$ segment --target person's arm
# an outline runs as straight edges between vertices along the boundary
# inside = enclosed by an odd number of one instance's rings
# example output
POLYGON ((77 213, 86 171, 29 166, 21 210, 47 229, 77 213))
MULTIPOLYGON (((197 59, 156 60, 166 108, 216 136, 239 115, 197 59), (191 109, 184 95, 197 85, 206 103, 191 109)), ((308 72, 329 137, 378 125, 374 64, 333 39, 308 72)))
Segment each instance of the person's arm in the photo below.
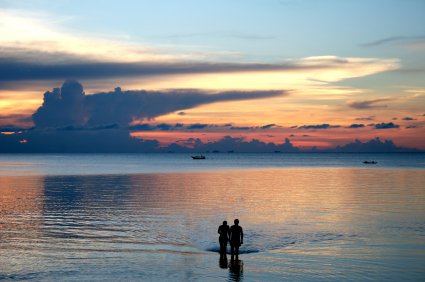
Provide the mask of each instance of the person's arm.
POLYGON ((241 232, 241 236, 240 234, 241 238, 241 244, 243 244, 243 230, 241 226, 241 231, 240 229, 241 232))

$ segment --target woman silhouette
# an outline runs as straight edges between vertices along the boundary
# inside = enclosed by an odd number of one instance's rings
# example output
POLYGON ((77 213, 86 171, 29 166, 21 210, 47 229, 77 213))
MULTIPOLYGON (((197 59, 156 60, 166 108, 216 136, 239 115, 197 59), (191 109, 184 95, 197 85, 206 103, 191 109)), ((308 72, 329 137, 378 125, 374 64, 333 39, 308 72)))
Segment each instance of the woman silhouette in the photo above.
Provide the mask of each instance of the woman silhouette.
POLYGON ((219 226, 218 231, 218 232, 220 235, 219 239, 220 247, 220 252, 221 254, 226 253, 227 244, 228 242, 229 226, 227 225, 227 221, 223 221, 223 224, 219 226))

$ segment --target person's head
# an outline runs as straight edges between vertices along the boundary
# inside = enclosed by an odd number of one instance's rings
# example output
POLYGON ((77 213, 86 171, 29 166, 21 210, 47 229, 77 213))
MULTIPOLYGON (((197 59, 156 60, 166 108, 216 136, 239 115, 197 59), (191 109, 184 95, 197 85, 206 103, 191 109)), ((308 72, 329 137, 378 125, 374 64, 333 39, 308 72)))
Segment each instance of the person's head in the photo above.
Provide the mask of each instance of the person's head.
POLYGON ((238 225, 239 224, 239 220, 237 219, 234 220, 235 225, 238 225))
POLYGON ((227 225, 227 221, 223 221, 223 225, 227 225))

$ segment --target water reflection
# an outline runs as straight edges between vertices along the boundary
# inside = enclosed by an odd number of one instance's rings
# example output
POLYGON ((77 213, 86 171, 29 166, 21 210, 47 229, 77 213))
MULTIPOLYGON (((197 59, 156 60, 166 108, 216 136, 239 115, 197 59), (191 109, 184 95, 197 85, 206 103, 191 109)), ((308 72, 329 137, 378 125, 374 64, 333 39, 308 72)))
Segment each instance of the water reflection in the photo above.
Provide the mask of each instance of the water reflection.
POLYGON ((31 277, 37 280, 52 280, 62 273, 76 273, 74 279, 98 280, 106 276, 116 280, 165 280, 170 277, 180 280, 186 275, 207 280, 223 280, 222 272, 229 281, 254 280, 277 280, 284 271, 287 279, 296 278, 302 268, 306 280, 334 277, 338 280, 361 280, 367 276, 376 280, 403 280, 402 270, 407 269, 414 279, 423 276, 420 265, 425 258, 422 250, 411 247, 423 244, 424 233, 425 179, 423 171, 403 170, 327 169, 286 169, 195 173, 169 173, 121 175, 27 176, 15 177, 1 175, 0 217, 2 230, 0 234, 0 272, 25 278, 31 277), (231 220, 238 217, 244 226, 244 243, 240 250, 240 256, 250 267, 244 271, 244 263, 236 257, 228 259, 226 254, 220 258, 218 268, 215 254, 208 254, 211 250, 219 254, 219 243, 217 239, 217 227, 224 219, 231 220), (387 279, 380 279, 383 272, 387 279), (186 274, 178 274, 184 268, 186 274), (169 269, 165 275, 162 269, 169 269), (252 265, 257 267, 253 272, 252 265))
POLYGON ((229 281, 242 281, 243 279, 243 267, 244 265, 242 261, 238 259, 238 257, 231 256, 231 260, 229 264, 228 263, 229 275, 229 281))

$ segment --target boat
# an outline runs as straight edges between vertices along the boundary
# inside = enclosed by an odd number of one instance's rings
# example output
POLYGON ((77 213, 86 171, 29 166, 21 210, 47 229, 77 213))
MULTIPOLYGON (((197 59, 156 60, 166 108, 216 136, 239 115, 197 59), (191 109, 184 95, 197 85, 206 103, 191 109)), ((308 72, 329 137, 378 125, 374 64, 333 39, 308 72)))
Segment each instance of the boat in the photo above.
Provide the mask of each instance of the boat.
POLYGON ((190 156, 194 159, 205 159, 205 156, 201 156, 203 155, 199 156, 190 156))
POLYGON ((373 161, 369 162, 367 161, 362 162, 365 164, 377 164, 377 162, 373 161))

